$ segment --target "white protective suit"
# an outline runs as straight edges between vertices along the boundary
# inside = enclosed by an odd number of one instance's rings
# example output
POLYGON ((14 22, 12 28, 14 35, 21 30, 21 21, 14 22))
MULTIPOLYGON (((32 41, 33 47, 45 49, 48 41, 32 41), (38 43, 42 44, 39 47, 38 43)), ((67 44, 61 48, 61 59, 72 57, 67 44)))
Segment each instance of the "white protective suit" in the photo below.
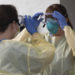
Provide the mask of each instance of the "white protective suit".
POLYGON ((20 34, 19 32, 19 35, 15 38, 11 40, 4 40, 0 42, 0 75, 29 75, 38 73, 44 70, 44 69, 52 60, 54 55, 55 47, 51 44, 44 40, 44 39, 40 34, 36 33, 31 36, 29 34, 26 30, 25 28, 20 34))
POLYGON ((55 54, 53 61, 51 63, 47 68, 48 69, 43 70, 45 71, 40 74, 41 75, 75 75, 75 56, 74 58, 75 54, 75 33, 69 26, 65 26, 64 29, 64 31, 65 35, 60 37, 56 37, 54 42, 52 40, 52 43, 54 43, 56 47, 55 54))

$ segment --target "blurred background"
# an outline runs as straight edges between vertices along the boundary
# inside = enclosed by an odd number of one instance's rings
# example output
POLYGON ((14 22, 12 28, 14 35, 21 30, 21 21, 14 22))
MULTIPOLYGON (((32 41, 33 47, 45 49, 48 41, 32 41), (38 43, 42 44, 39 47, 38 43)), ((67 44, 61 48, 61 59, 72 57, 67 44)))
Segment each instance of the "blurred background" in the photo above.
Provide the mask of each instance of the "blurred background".
POLYGON ((26 14, 29 15, 27 14, 32 15, 34 14, 32 13, 41 12, 43 11, 44 12, 47 7, 51 4, 56 3, 60 3, 59 0, 0 0, 0 4, 11 4, 15 5, 18 10, 19 14, 22 15, 20 14, 24 15, 26 14))

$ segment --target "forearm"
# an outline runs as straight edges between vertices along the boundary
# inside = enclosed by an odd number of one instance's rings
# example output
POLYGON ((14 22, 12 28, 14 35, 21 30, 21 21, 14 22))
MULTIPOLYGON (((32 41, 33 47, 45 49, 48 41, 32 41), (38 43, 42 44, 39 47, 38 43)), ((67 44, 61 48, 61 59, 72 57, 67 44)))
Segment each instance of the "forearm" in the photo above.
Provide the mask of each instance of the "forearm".
MULTIPOLYGON (((29 68, 30 72, 34 73, 38 73, 44 70, 44 68, 46 68, 51 62, 54 56, 55 51, 55 47, 44 39, 45 38, 41 37, 43 36, 38 33, 34 33, 31 38, 31 42, 27 43, 21 43, 24 44, 22 47, 18 46, 21 47, 19 48, 18 49, 25 52, 22 52, 25 54, 23 55, 26 61, 23 62, 25 63, 26 62, 28 66, 29 67, 25 69, 28 70, 29 68), (22 48, 23 49, 19 49, 21 48, 22 48)), ((21 42, 17 42, 18 44, 21 42)))
POLYGON ((55 50, 55 49, 54 45, 51 44, 45 40, 42 36, 43 35, 38 34, 40 33, 35 33, 32 37, 32 44, 35 48, 39 49, 37 51, 39 55, 38 58, 42 60, 40 61, 44 61, 42 62, 44 66, 49 64, 52 60, 54 56, 55 50))
POLYGON ((70 47, 72 48, 73 54, 75 57, 75 32, 70 28, 72 27, 66 26, 64 28, 65 36, 70 47))

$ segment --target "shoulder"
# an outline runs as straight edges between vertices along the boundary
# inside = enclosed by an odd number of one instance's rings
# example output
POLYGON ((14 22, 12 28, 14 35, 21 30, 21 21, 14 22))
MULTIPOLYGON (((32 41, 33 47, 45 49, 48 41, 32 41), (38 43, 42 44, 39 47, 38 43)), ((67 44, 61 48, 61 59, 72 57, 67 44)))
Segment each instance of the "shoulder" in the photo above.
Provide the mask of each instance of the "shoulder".
POLYGON ((5 40, 1 42, 0 43, 0 50, 1 52, 10 53, 14 54, 16 52, 20 52, 21 53, 28 50, 28 48, 27 44, 21 42, 10 40, 5 40))

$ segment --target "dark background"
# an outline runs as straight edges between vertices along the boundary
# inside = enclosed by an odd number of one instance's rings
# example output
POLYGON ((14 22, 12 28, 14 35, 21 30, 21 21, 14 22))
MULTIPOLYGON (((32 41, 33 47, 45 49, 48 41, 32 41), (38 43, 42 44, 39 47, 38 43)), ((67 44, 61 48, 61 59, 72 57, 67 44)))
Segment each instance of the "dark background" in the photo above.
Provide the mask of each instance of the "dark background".
POLYGON ((75 0, 60 0, 60 3, 64 5, 66 7, 69 17, 70 20, 72 24, 74 29, 75 29, 75 0))

